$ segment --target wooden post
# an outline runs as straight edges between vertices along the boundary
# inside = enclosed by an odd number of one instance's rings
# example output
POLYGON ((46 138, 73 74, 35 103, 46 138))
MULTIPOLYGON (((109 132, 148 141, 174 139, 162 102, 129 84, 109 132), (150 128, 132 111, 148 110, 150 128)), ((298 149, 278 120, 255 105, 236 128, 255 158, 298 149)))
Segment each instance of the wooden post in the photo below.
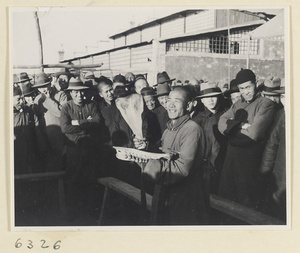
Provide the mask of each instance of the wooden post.
MULTIPOLYGON (((230 67, 231 63, 231 48, 230 31, 230 9, 228 9, 227 12, 228 29, 228 84, 229 84, 228 86, 230 86, 231 75, 231 71, 230 67)), ((231 87, 227 87, 229 88, 231 87)))
POLYGON ((78 64, 80 65, 70 64, 59 63, 57 64, 52 64, 34 65, 14 65, 13 68, 16 69, 33 69, 42 68, 66 68, 70 69, 71 68, 75 69, 90 68, 100 68, 103 64, 104 63, 90 64, 78 64))
POLYGON ((39 20, 37 12, 38 11, 34 12, 34 16, 36 21, 37 30, 38 34, 38 38, 40 46, 40 63, 41 67, 40 68, 43 73, 44 68, 43 67, 43 47, 42 40, 41 31, 40 27, 39 20))
POLYGON ((246 68, 249 69, 249 65, 250 55, 250 42, 251 38, 250 34, 248 34, 247 47, 247 55, 246 68))

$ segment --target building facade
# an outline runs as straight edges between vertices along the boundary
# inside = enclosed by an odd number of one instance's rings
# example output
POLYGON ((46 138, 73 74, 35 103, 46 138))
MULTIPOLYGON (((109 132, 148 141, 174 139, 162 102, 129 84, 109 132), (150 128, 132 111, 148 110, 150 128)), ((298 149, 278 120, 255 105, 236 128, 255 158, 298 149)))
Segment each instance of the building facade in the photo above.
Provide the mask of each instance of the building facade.
POLYGON ((111 77, 117 74, 124 74, 129 71, 137 74, 146 73, 150 85, 156 84, 156 73, 166 70, 170 77, 184 81, 193 78, 216 81, 221 85, 229 82, 241 68, 251 68, 260 79, 269 76, 275 76, 284 77, 284 36, 249 40, 244 36, 275 16, 264 13, 253 13, 248 11, 213 9, 196 9, 182 11, 144 24, 114 35, 110 37, 114 42, 114 48, 97 53, 62 61, 61 62, 71 62, 75 64, 84 64, 103 63, 103 67, 98 71, 98 75, 104 75, 111 77))

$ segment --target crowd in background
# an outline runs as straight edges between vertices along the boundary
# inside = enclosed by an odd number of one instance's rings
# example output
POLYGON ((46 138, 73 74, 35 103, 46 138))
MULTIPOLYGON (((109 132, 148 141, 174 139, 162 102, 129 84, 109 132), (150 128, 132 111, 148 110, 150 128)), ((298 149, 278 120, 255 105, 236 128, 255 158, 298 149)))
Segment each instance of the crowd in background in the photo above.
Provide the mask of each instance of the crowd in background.
MULTIPOLYGON (((262 82, 257 82, 255 74, 251 70, 242 69, 228 85, 221 85, 211 80, 199 80, 192 78, 183 82, 170 77, 165 71, 157 74, 157 83, 149 85, 146 75, 128 72, 124 75, 119 74, 110 79, 104 76, 96 77, 92 71, 76 75, 65 69, 53 74, 38 73, 33 81, 25 72, 16 75, 13 86, 14 144, 14 175, 66 170, 65 185, 69 219, 75 217, 81 209, 89 212, 97 209, 97 178, 109 176, 116 177, 153 195, 159 185, 166 190, 160 192, 161 210, 157 224, 210 224, 209 215, 209 194, 213 193, 284 221, 286 217, 286 186, 284 88, 285 80, 278 77, 269 77, 262 82), (128 97, 132 94, 139 94, 143 99, 142 126, 143 138, 137 138, 115 103, 119 99, 128 97), (163 152, 172 154, 171 161, 160 160, 152 161, 123 161, 116 158, 113 146, 118 146, 141 149, 151 152, 163 152)), ((15 189, 16 207, 22 209, 22 203, 16 203, 29 192, 22 188, 15 189)))

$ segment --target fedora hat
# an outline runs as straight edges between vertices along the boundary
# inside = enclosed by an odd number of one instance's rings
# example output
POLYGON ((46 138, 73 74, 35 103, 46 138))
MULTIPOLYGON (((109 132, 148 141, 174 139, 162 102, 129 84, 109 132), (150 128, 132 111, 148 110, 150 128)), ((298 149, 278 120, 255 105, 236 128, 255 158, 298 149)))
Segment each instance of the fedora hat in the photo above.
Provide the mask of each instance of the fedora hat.
POLYGON ((144 96, 154 96, 156 94, 154 89, 151 87, 144 87, 141 91, 141 95, 144 96))
POLYGON ((282 78, 281 81, 280 89, 275 90, 273 91, 279 94, 285 94, 285 78, 282 78))
POLYGON ((25 72, 21 72, 19 76, 19 81, 15 82, 18 83, 22 83, 23 82, 32 80, 33 79, 29 78, 28 74, 25 72))
POLYGON ((159 84, 165 83, 166 82, 170 82, 176 79, 177 78, 170 79, 170 78, 166 71, 163 71, 161 74, 160 71, 157 75, 157 82, 154 86, 158 85, 159 84))
POLYGON ((85 73, 84 78, 85 79, 96 79, 96 78, 93 72, 89 71, 85 73))
POLYGON ((158 84, 156 88, 156 95, 157 97, 167 95, 169 94, 171 90, 170 86, 166 83, 161 83, 163 84, 158 84))
POLYGON ((60 76, 61 75, 67 75, 69 77, 73 77, 73 74, 70 73, 69 69, 65 68, 61 68, 63 69, 60 69, 60 71, 55 73, 55 76, 56 78, 60 76))
POLYGON ((230 86, 229 90, 227 90, 224 92, 224 96, 227 97, 231 97, 229 96, 233 93, 240 92, 238 88, 236 79, 233 79, 232 81, 231 79, 230 86))
POLYGON ((51 83, 51 78, 50 78, 43 72, 41 72, 36 75, 36 81, 34 85, 31 87, 35 88, 39 88, 47 85, 51 83))
POLYGON ((65 90, 77 90, 88 89, 91 87, 89 87, 85 84, 78 78, 76 78, 72 77, 69 82, 69 85, 67 89, 65 90))
POLYGON ((200 86, 200 96, 197 96, 197 98, 201 98, 215 96, 221 95, 222 93, 221 89, 219 88, 215 82, 210 81, 208 82, 202 83, 200 86))
POLYGON ((270 77, 266 79, 265 79, 264 83, 262 87, 262 94, 267 95, 273 96, 277 96, 280 94, 274 91, 276 90, 280 90, 281 80, 279 77, 270 77))
POLYGON ((33 86, 29 84, 21 84, 21 88, 23 95, 24 96, 28 96, 34 92, 35 92, 35 89, 31 87, 33 86))

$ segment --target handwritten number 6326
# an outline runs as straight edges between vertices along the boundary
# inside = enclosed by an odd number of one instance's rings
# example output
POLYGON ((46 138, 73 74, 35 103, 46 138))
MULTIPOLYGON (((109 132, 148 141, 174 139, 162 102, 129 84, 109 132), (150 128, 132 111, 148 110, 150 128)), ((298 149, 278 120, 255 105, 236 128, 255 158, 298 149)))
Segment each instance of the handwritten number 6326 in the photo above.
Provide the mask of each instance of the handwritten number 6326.
MULTIPOLYGON (((49 248, 49 246, 46 242, 46 240, 42 240, 44 239, 40 240, 41 244, 40 247, 44 249, 49 248)), ((53 245, 53 249, 55 250, 59 250, 60 249, 60 245, 61 241, 60 240, 56 241, 53 245)), ((15 248, 21 248, 23 245, 21 241, 21 238, 17 238, 19 239, 15 242, 15 248)), ((34 246, 34 244, 32 240, 26 240, 28 241, 27 245, 26 245, 28 249, 32 249, 34 246)))

